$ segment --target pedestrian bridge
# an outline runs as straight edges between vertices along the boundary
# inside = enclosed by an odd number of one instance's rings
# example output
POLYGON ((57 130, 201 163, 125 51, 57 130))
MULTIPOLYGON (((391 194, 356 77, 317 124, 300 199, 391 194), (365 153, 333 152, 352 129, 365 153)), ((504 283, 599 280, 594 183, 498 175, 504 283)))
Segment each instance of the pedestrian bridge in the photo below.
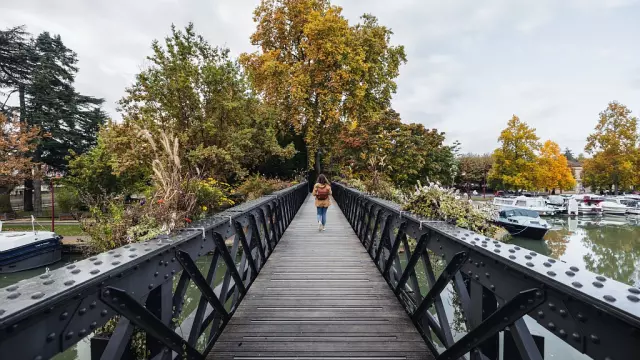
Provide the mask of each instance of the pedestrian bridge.
POLYGON ((318 232, 314 206, 305 183, 224 211, 174 235, 124 246, 0 290, 0 359, 48 359, 91 337, 91 359, 130 359, 132 348, 146 347, 147 359, 323 359, 336 360, 466 359, 637 359, 640 353, 640 290, 522 248, 492 240, 443 222, 429 220, 401 211, 397 205, 333 183, 334 205, 328 212, 327 231, 318 232), (531 334, 531 325, 541 328, 543 337, 531 334), (552 351, 560 344, 568 349, 560 356, 552 351), (108 323, 108 333, 97 332, 108 323))

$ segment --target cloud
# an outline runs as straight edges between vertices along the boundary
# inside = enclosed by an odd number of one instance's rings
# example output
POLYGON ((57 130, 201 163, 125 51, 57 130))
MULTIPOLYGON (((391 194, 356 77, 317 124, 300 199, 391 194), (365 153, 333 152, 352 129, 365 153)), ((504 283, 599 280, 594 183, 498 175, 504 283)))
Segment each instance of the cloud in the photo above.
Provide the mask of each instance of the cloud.
MULTIPOLYGON (((637 66, 640 50, 634 45, 640 32, 640 0, 487 0, 480 2, 457 0, 333 0, 353 23, 364 13, 372 13, 394 31, 393 43, 405 45, 409 63, 402 67, 393 104, 406 122, 419 122, 446 132, 450 143, 460 139, 464 151, 484 152, 493 150, 497 136, 513 113, 536 128, 540 137, 552 139, 579 153, 600 112, 614 98, 626 104, 637 114, 640 110, 640 71, 637 66)), ((124 89, 132 84, 150 51, 151 40, 161 39, 169 33, 171 24, 181 27, 192 21, 197 29, 211 44, 229 47, 234 55, 253 50, 248 38, 255 28, 251 13, 260 0, 149 0, 97 2, 70 0, 53 2, 45 0, 23 0, 3 3, 0 7, 0 27, 25 24, 33 34, 45 30, 60 34, 67 45, 78 53, 80 70, 77 79, 78 91, 107 99, 107 109, 117 120, 116 103, 124 94, 124 89)))

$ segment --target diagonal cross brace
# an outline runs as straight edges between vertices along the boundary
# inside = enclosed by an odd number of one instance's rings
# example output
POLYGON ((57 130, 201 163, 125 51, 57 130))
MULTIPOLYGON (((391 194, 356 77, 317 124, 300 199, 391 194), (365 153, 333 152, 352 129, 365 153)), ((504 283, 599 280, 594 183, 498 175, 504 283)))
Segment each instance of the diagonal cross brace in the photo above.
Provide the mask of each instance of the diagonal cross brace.
POLYGON ((224 322, 228 321, 229 315, 222 304, 201 273, 198 269, 197 266, 188 253, 179 249, 176 252, 176 258, 190 278, 199 289, 203 295, 212 306, 222 317, 224 322))
POLYGON ((508 326, 521 318, 544 302, 546 297, 544 291, 537 289, 529 289, 521 292, 503 306, 497 310, 484 321, 470 332, 437 357, 437 360, 449 360, 459 358, 473 349, 508 326))
POLYGON ((101 300, 110 307, 117 313, 128 319, 138 327, 145 331, 149 335, 161 342, 173 351, 181 355, 185 354, 184 358, 191 360, 201 360, 205 357, 201 354, 185 340, 177 334, 166 325, 141 304, 123 290, 112 287, 107 287, 100 295, 101 300))
POLYGON ((431 306, 435 299, 445 288, 451 279, 452 279, 469 257, 468 253, 464 252, 457 253, 447 265, 438 279, 422 301, 412 316, 413 321, 418 322, 423 315, 424 312, 431 306))

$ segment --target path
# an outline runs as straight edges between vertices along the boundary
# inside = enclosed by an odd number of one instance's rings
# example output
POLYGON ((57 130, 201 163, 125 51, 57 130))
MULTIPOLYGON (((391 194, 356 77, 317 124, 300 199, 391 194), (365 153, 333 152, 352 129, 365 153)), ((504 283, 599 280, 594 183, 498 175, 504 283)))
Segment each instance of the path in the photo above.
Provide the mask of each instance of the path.
POLYGON ((432 359, 431 354, 406 313, 378 271, 335 202, 328 212, 327 231, 318 232, 313 198, 309 197, 298 213, 215 345, 207 359, 241 359, 248 360, 257 358, 276 359, 346 359, 350 358, 395 359, 432 359))

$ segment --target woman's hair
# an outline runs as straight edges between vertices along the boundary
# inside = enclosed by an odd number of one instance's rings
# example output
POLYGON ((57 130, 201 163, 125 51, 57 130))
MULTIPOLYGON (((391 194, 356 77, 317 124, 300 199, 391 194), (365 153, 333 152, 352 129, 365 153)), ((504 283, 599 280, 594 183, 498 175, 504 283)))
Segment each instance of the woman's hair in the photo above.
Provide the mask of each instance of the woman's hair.
POLYGON ((317 182, 320 184, 327 184, 328 182, 326 176, 324 174, 320 174, 318 177, 317 182))

